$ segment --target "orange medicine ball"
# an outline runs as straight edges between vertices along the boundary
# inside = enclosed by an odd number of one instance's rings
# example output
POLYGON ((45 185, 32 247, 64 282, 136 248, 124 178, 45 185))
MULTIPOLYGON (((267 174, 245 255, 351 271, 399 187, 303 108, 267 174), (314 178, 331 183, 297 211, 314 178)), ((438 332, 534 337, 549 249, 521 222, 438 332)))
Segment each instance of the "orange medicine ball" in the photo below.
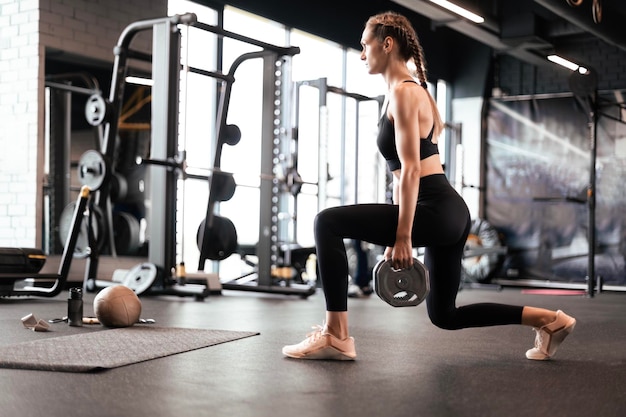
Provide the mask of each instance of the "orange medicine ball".
POLYGON ((122 285, 115 285, 104 289, 99 292, 94 299, 93 306, 94 312, 101 324, 107 327, 128 327, 138 322, 142 310, 141 302, 133 290, 126 286, 122 285))

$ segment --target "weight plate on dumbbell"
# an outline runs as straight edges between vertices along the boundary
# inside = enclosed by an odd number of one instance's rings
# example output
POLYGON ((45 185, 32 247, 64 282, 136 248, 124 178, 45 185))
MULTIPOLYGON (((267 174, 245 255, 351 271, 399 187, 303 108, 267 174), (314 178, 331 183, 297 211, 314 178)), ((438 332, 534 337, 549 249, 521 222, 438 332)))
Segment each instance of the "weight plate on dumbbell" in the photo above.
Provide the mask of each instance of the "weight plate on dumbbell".
POLYGON ((108 165, 103 154, 96 150, 89 150, 84 153, 81 156, 78 163, 78 178, 82 185, 88 186, 92 192, 99 190, 107 179, 109 174, 108 165))
POLYGON ((147 291, 155 281, 157 277, 158 270, 155 264, 146 262, 137 265, 129 270, 123 280, 123 284, 133 290, 138 295, 147 291))
POLYGON ((377 263, 373 270, 373 274, 374 290, 381 299, 392 306, 397 307, 417 306, 425 300, 430 290, 429 278, 429 274, 426 268, 418 259, 414 258, 412 267, 408 269, 395 270, 391 265, 391 261, 382 260, 377 263))

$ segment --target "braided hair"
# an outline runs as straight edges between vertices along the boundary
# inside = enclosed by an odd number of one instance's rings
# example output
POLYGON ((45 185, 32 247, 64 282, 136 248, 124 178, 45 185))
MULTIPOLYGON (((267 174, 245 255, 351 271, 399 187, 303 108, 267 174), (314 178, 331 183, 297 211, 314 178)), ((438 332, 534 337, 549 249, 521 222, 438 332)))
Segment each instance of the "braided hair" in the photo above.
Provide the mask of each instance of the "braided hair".
MULTIPOLYGON (((416 77, 422 87, 427 90, 427 74, 426 63, 423 50, 416 32, 409 20, 404 16, 398 13, 391 11, 390 11, 371 16, 366 22, 366 26, 372 29, 374 36, 378 41, 383 42, 386 37, 392 37, 396 42, 399 47, 400 56, 408 63, 412 61, 416 69, 409 68, 413 76, 416 77)), ((433 97, 429 93, 435 126, 434 136, 436 137, 442 132, 444 125, 439 113, 433 97)))

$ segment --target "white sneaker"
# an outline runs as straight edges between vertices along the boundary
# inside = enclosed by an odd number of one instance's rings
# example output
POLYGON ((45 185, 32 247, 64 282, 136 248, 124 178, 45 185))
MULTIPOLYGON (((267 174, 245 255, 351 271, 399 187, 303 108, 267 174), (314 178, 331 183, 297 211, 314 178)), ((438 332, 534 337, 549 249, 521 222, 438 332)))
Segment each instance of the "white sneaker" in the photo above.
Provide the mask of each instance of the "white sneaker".
POLYGON ((341 340, 328 333, 324 326, 318 325, 313 327, 314 331, 308 334, 306 339, 297 344, 293 345, 284 346, 282 350, 283 354, 291 358, 301 359, 336 360, 354 360, 356 357, 354 338, 351 337, 341 340))
POLYGON ((557 349, 562 342, 574 329, 576 321, 573 317, 569 316, 559 309, 556 314, 556 319, 551 323, 540 328, 532 329, 536 332, 535 343, 535 347, 526 351, 526 358, 533 360, 546 360, 551 358, 555 354, 557 349))
POLYGON ((348 287, 348 297, 351 298, 368 298, 373 292, 372 288, 369 286, 361 287, 356 284, 355 284, 350 283, 348 287))
POLYGON ((348 289, 348 297, 351 298, 363 298, 365 295, 361 288, 358 285, 354 284, 349 284, 348 289))

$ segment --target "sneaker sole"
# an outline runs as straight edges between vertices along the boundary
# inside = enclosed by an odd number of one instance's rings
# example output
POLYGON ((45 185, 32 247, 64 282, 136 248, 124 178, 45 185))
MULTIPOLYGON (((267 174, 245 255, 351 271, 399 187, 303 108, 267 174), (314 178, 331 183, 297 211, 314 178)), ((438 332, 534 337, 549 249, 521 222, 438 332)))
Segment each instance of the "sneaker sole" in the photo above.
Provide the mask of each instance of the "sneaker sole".
POLYGON ((342 352, 332 347, 327 347, 313 352, 309 352, 308 354, 298 355, 292 354, 288 352, 283 351, 283 354, 288 357, 296 359, 326 360, 345 360, 347 361, 356 359, 356 354, 353 355, 342 352))

